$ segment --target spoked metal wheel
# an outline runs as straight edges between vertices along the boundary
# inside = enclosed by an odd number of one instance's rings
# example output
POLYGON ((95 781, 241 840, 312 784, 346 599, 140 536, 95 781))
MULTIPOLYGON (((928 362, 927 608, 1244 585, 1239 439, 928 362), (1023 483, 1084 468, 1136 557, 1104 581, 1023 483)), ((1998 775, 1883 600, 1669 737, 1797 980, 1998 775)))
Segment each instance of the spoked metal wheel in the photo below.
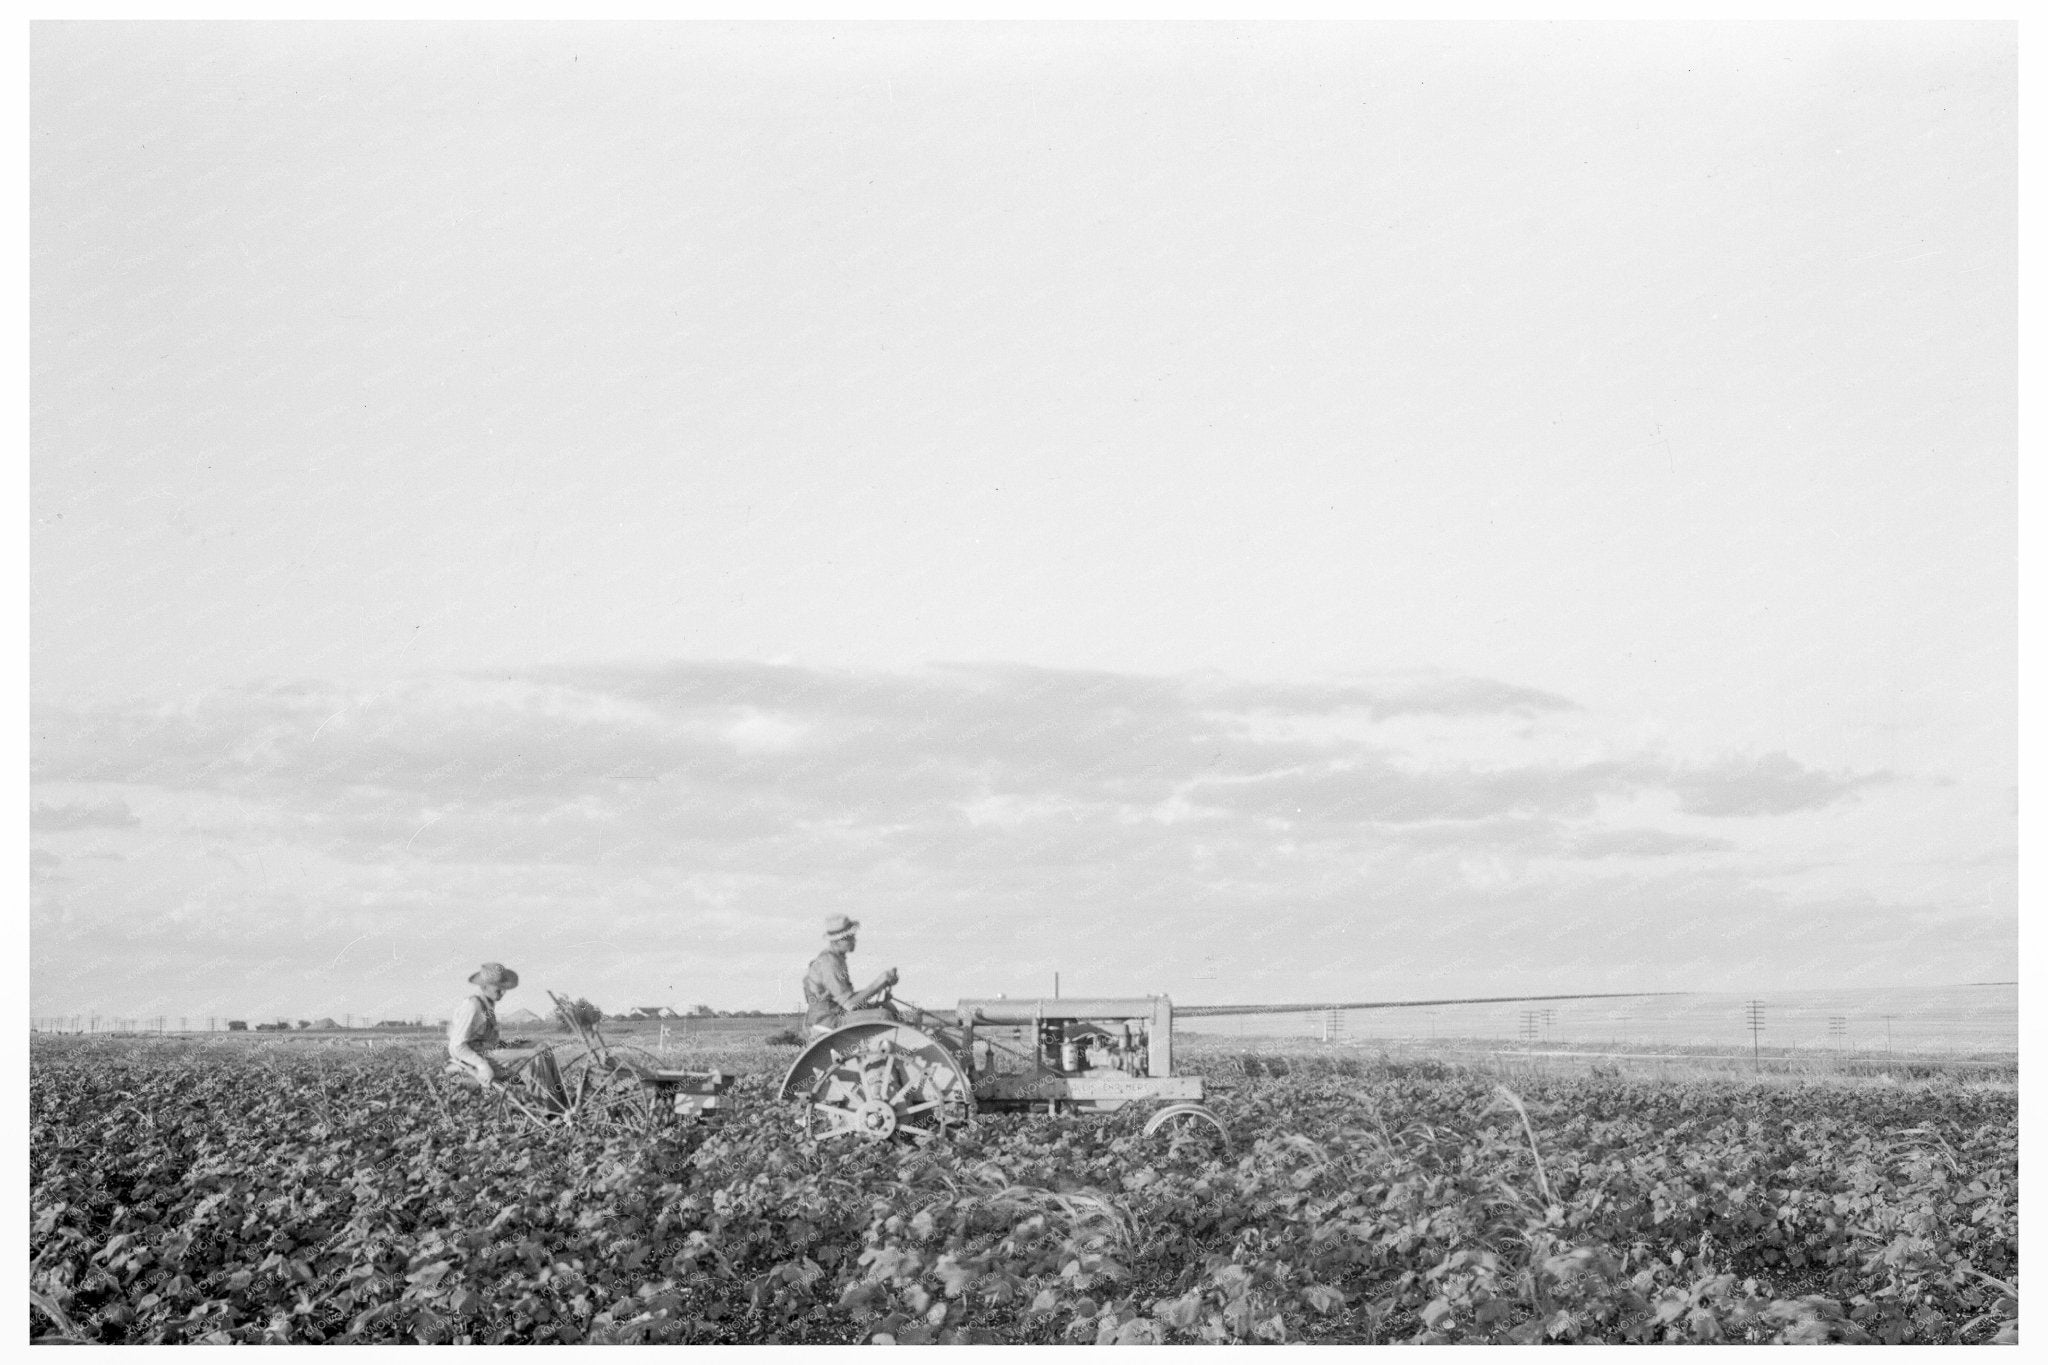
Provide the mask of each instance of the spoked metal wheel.
POLYGON ((570 1060, 562 1069, 562 1083, 567 1103, 567 1113, 574 1122, 589 1125, 610 1125, 634 1129, 653 1126, 659 1119, 660 1106, 654 1091, 641 1083, 632 1073, 611 1066, 597 1053, 584 1053, 570 1060))
POLYGON ((1190 1102, 1167 1104, 1148 1119, 1143 1132, 1148 1136, 1162 1136, 1174 1150, 1207 1150, 1219 1153, 1227 1150, 1229 1145, 1228 1132, 1219 1116, 1204 1105, 1190 1102))
POLYGON ((855 1137, 878 1142, 894 1140, 927 1143, 965 1125, 972 1116, 972 1094, 965 1072, 947 1047, 916 1027, 894 1023, 873 1023, 848 1026, 820 1040, 802 1055, 784 1082, 783 1093, 801 1104, 801 1126, 812 1139, 855 1137))

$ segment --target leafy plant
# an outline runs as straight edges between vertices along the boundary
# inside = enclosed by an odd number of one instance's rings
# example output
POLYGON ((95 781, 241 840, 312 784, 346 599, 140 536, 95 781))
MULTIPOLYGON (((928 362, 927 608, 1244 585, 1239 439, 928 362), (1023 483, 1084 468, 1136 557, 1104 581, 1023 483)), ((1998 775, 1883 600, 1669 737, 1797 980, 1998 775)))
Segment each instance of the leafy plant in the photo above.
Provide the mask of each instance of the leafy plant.
POLYGON ((1162 1147, 1141 1133, 1144 1115, 989 1120, 934 1148, 806 1146, 769 1090, 780 1066, 760 1043, 716 1057, 740 1077, 727 1119, 709 1128, 524 1123, 489 1096, 425 1073, 407 1044, 371 1051, 35 1039, 30 1060, 30 1339, 101 1343, 638 1342, 1985 1342, 2017 1339, 2017 1111, 2010 1089, 1937 1083, 1887 1086, 1721 1080, 1655 1085, 1617 1076, 1531 1077, 1503 1095, 1492 1076, 1453 1067, 1262 1065, 1254 1078, 1230 1055, 1195 1056, 1220 1081, 1215 1105, 1243 1140, 1227 1155, 1162 1147))

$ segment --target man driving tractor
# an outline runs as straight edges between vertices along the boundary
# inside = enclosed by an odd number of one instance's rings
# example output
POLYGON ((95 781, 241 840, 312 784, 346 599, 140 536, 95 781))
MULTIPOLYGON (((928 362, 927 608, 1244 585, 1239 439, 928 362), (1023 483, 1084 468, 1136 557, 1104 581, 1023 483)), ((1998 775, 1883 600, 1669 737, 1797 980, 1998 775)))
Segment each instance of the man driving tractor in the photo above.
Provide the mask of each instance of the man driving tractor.
POLYGON ((825 930, 826 948, 811 963, 803 979, 806 1028, 815 1035, 830 1032, 847 1012, 875 1006, 871 1003, 885 996, 899 978, 896 968, 888 968, 866 988, 856 991, 852 985, 846 958, 856 947, 859 922, 841 914, 827 918, 825 930))

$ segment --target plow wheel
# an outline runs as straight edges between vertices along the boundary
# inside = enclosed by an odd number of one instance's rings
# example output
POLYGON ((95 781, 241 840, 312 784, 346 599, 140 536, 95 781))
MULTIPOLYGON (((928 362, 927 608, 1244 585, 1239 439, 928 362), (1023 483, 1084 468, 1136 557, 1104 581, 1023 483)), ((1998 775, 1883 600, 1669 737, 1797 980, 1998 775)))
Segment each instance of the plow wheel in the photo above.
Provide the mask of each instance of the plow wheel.
POLYGON ((1223 1151, 1228 1149, 1228 1133, 1220 1117, 1204 1105, 1190 1102, 1181 1102, 1167 1105, 1152 1115, 1143 1129, 1147 1136, 1160 1135, 1176 1150, 1187 1149, 1223 1151))
POLYGON ((656 1126, 660 1107, 653 1092, 640 1084, 631 1074, 611 1068, 598 1054, 586 1053, 572 1059, 562 1069, 563 1089, 567 1102, 565 1112, 575 1122, 586 1125, 634 1130, 656 1126))
POLYGON ((783 1085, 783 1094, 801 1103, 801 1124, 807 1136, 816 1139, 853 1137, 878 1142, 898 1140, 925 1144, 967 1124, 972 1112, 972 1094, 964 1071, 946 1046, 919 1030, 904 1024, 876 1023, 850 1026, 820 1040, 801 1056, 783 1085))

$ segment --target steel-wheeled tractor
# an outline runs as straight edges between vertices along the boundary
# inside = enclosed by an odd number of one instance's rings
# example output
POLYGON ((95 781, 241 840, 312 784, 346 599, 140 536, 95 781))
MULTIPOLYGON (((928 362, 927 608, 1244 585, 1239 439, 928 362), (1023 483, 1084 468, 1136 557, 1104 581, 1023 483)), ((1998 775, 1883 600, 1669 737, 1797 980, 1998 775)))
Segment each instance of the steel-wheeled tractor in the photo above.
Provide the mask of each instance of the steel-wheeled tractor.
POLYGON ((992 1113, 1108 1113, 1133 1105, 1156 1107, 1144 1130, 1202 1133, 1217 1141, 1225 1137, 1224 1123, 1205 1104, 1202 1078, 1174 1073, 1173 1003, 1164 997, 963 999, 951 1017, 885 998, 880 1007, 850 1012, 803 1049, 782 1081, 781 1097, 799 1103, 802 1127, 812 1138, 932 1141, 992 1113))

